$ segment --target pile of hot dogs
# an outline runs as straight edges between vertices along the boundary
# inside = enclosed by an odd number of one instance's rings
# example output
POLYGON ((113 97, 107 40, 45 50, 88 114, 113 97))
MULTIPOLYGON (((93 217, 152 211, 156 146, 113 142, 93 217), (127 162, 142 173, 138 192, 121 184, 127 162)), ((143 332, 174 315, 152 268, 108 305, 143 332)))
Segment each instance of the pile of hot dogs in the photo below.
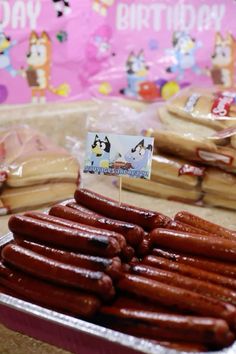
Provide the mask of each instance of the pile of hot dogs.
POLYGON ((75 193, 75 200, 53 206, 48 214, 37 212, 28 212, 23 215, 12 216, 9 222, 9 227, 14 236, 14 241, 2 248, 0 268, 0 291, 28 300, 41 305, 84 318, 90 317, 92 321, 117 330, 182 350, 200 351, 220 348, 231 345, 235 338, 236 328, 236 232, 209 222, 186 212, 180 212, 172 219, 160 213, 124 204, 120 205, 115 201, 85 189, 78 189, 75 193))

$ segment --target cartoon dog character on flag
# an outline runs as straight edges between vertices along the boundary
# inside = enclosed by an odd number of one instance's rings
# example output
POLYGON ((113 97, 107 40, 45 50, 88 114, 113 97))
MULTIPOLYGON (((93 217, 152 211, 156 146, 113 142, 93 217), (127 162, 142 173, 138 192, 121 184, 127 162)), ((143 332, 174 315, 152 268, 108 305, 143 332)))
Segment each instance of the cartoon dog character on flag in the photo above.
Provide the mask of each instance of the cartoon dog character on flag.
POLYGON ((111 145, 109 140, 106 135, 104 139, 102 141, 96 133, 95 138, 93 143, 91 146, 91 166, 96 167, 109 168, 110 159, 110 155, 111 145))
POLYGON ((147 168, 148 163, 150 159, 150 157, 152 153, 152 145, 150 144, 147 146, 145 146, 144 138, 136 146, 126 153, 125 158, 126 161, 131 164, 132 168, 136 170, 141 170, 147 168))

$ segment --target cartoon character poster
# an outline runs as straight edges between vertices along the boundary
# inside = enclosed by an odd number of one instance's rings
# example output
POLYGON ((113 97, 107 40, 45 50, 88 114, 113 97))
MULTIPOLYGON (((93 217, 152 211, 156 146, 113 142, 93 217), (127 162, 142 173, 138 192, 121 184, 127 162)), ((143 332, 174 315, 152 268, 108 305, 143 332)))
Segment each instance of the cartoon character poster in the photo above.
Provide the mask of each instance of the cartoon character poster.
POLYGON ((26 69, 22 69, 22 76, 26 78, 28 85, 31 90, 32 100, 33 103, 46 103, 46 95, 48 91, 56 95, 67 96, 69 91, 69 85, 65 84, 62 84, 57 87, 53 87, 52 82, 51 72, 52 60, 52 45, 51 40, 47 33, 43 31, 40 35, 33 31, 30 35, 28 52, 26 61, 27 65, 26 69))
POLYGON ((124 175, 136 178, 142 178, 149 179, 151 172, 151 164, 153 149, 154 139, 149 137, 137 136, 119 135, 113 134, 93 133, 89 132, 87 137, 86 156, 85 160, 84 173, 91 173, 104 174, 111 175, 124 176, 124 175))
POLYGON ((61 101, 86 100, 92 98, 120 97, 145 101, 166 100, 186 86, 192 85, 209 87, 215 85, 217 89, 230 89, 235 87, 235 75, 236 46, 235 19, 236 1, 208 0, 197 1, 150 0, 140 1, 124 0, 0 0, 0 104, 32 103, 37 104, 52 101, 61 101))
POLYGON ((227 88, 234 87, 235 79, 235 72, 236 50, 236 41, 233 35, 228 32, 225 37, 221 35, 218 31, 215 35, 214 44, 214 49, 211 57, 212 59, 212 65, 209 71, 209 73, 212 79, 213 83, 217 86, 221 88, 227 88))

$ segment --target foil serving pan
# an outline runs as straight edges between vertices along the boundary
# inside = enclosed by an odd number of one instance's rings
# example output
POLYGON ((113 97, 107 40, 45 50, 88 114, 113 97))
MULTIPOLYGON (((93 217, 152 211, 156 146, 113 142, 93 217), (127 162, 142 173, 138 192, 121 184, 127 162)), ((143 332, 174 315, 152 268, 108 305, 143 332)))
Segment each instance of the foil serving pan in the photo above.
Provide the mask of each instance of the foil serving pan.
MULTIPOLYGON (((76 354, 137 354, 141 353, 152 354, 178 354, 181 352, 175 350, 162 347, 147 340, 141 339, 112 330, 106 328, 95 324, 53 311, 17 298, 0 293, 0 322, 11 329, 64 349, 76 354)), ((236 342, 230 347, 220 351, 208 352, 208 354, 236 354, 236 342)), ((13 238, 11 232, 0 239, 0 248, 11 241, 13 238)))

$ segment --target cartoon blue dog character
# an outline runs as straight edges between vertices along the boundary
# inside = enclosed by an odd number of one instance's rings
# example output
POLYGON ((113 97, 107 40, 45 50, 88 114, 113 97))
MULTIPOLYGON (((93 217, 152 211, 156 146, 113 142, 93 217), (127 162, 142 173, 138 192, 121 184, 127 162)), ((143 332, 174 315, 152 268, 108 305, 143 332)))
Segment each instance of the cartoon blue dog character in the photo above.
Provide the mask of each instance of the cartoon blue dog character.
POLYGON ((120 90, 120 93, 126 96, 131 97, 138 97, 139 94, 140 84, 146 81, 147 81, 148 72, 149 68, 145 60, 143 50, 142 50, 137 54, 131 52, 126 62, 126 67, 127 83, 128 87, 120 90))
POLYGON ((147 168, 148 163, 152 152, 152 145, 149 144, 147 147, 144 144, 144 139, 140 141, 136 146, 126 153, 125 158, 126 161, 131 164, 133 169, 137 170, 141 170, 147 168))
POLYGON ((173 45, 173 49, 166 51, 170 54, 173 55, 176 63, 172 66, 167 68, 166 71, 170 73, 177 73, 177 79, 179 80, 183 79, 185 70, 190 69, 197 74, 201 74, 201 70, 196 63, 196 51, 201 47, 201 43, 196 41, 195 39, 191 37, 188 33, 180 31, 176 31, 178 32, 174 32, 172 41, 173 45))
POLYGON ((111 145, 109 140, 106 135, 104 139, 102 141, 96 133, 94 141, 91 147, 91 152, 92 150, 91 157, 91 166, 97 167, 108 168, 109 168, 110 158, 110 153, 111 145))
POLYGON ((11 41, 11 39, 10 37, 5 35, 5 34, 1 28, 1 25, 0 27, 0 69, 6 70, 12 77, 16 76, 18 72, 13 67, 11 63, 10 50, 16 45, 16 41, 11 41))

